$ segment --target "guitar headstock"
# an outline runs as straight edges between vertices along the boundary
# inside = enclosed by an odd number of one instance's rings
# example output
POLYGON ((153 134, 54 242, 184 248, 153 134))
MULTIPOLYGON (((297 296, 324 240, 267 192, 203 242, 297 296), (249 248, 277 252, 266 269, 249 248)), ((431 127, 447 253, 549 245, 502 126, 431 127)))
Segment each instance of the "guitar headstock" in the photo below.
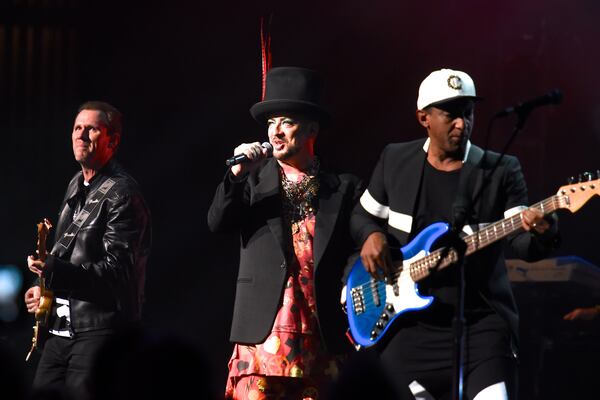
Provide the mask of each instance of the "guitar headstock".
POLYGON ((579 175, 577 179, 574 177, 569 178, 569 184, 561 187, 556 194, 561 195, 568 196, 569 200, 567 209, 574 213, 581 208, 589 199, 595 195, 600 196, 600 169, 596 173, 586 172, 579 175))
POLYGON ((38 256, 41 261, 45 261, 47 255, 46 244, 46 239, 52 226, 51 222, 45 217, 44 220, 37 224, 38 237, 37 242, 37 248, 38 256))

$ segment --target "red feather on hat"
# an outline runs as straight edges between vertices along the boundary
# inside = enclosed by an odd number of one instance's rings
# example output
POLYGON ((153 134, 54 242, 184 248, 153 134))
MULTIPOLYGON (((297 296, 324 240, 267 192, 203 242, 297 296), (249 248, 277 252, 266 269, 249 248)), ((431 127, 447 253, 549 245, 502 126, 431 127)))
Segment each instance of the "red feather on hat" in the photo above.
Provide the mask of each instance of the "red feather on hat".
POLYGON ((272 62, 271 45, 271 41, 270 28, 272 17, 272 13, 269 17, 268 26, 265 22, 265 18, 261 17, 260 35, 261 43, 262 82, 262 93, 261 100, 264 100, 266 92, 266 77, 267 73, 271 68, 272 62))

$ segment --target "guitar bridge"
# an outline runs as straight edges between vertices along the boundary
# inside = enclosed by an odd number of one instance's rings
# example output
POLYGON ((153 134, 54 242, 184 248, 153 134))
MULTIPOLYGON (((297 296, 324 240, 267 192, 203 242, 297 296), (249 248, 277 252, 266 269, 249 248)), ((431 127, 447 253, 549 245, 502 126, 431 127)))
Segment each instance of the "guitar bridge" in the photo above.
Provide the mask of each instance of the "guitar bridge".
POLYGON ((365 305, 364 296, 363 292, 362 287, 357 287, 352 289, 351 290, 351 296, 353 308, 356 315, 359 315, 365 312, 365 305))

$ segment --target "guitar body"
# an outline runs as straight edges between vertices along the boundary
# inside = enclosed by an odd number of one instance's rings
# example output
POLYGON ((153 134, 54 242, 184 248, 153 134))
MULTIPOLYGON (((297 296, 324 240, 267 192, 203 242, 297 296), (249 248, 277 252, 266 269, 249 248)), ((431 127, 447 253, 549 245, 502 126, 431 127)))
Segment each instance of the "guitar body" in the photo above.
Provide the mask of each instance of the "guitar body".
MULTIPOLYGON (((352 268, 347 280, 346 289, 346 306, 350 331, 355 342, 360 346, 369 347, 377 343, 389 328, 397 317, 409 311, 426 309, 433 301, 433 297, 424 297, 419 294, 418 286, 411 276, 408 268, 402 268, 400 273, 393 283, 373 279, 366 269, 359 257, 352 268)), ((449 226, 445 223, 436 223, 429 226, 422 231, 408 244, 401 248, 404 265, 409 265, 413 262, 429 254, 434 243, 449 230, 449 226)))
POLYGON ((44 279, 40 279, 40 287, 41 291, 40 302, 38 308, 35 313, 36 322, 43 326, 47 325, 53 302, 54 299, 53 294, 51 291, 44 288, 45 284, 44 279))
MULTIPOLYGON (((35 313, 35 324, 33 327, 32 345, 26 357, 27 362, 34 350, 38 347, 41 328, 47 325, 53 302, 53 293, 45 288, 45 279, 41 275, 39 279, 40 287, 40 298, 38 307, 35 313)), ((46 240, 52 225, 48 219, 44 219, 43 221, 37 224, 38 235, 37 244, 37 253, 40 260, 45 262, 47 255, 46 244, 46 240)))

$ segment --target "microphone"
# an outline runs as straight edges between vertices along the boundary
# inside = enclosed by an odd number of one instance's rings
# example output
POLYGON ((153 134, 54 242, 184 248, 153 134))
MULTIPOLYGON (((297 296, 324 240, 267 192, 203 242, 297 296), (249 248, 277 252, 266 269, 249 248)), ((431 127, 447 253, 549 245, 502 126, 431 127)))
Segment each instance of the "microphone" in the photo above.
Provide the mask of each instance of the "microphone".
MULTIPOLYGON (((236 165, 249 160, 247 156, 244 154, 238 154, 226 160, 225 165, 230 166, 236 165)), ((272 155, 273 149, 272 145, 268 142, 261 143, 261 147, 267 150, 267 157, 270 157, 272 155)))
POLYGON ((535 108, 546 105, 551 104, 557 104, 561 103, 563 96, 562 92, 558 89, 555 89, 539 97, 522 102, 514 106, 506 108, 495 115, 495 117, 503 117, 512 113, 520 114, 529 112, 535 108))

